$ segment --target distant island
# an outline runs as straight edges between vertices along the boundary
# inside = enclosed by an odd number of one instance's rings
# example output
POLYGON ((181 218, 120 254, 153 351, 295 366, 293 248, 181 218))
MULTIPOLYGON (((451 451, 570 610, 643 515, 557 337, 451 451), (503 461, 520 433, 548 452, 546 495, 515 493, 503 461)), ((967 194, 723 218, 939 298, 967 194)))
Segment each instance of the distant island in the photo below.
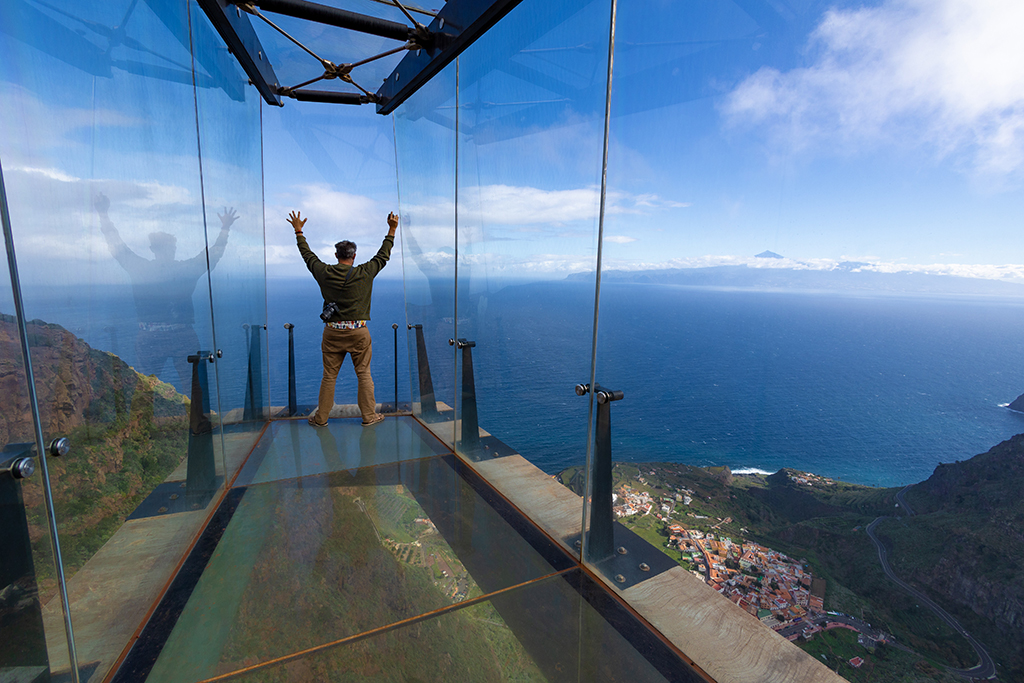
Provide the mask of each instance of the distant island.
MULTIPOLYGON (((848 261, 824 264, 811 264, 793 261, 771 251, 764 251, 743 264, 634 270, 602 270, 603 283, 657 284, 761 290, 793 290, 843 292, 873 292, 895 294, 919 294, 1024 297, 1024 284, 1019 282, 914 271, 888 272, 868 262, 848 261)), ((567 280, 593 281, 594 272, 568 274, 567 280)))
MULTIPOLYGON (((1024 503, 1019 493, 1024 485, 1024 433, 966 461, 940 465, 929 479, 904 489, 861 486, 787 468, 773 474, 735 474, 726 467, 703 468, 673 463, 617 463, 613 471, 616 518, 751 615, 852 680, 960 681, 980 661, 975 649, 940 617, 886 576, 870 533, 884 545, 894 575, 937 602, 997 660, 1000 680, 1020 680, 1024 675, 1024 533, 1024 503)), ((570 467, 555 477, 581 494, 583 471, 570 467)))

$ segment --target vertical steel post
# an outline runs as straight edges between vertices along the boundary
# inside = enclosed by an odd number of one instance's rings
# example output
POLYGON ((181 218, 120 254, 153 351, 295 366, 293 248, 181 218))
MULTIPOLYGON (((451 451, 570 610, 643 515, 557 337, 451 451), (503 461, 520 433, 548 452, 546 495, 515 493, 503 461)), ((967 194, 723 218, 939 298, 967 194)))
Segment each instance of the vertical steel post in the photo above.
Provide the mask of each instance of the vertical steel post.
POLYGON ((479 447, 479 428, 472 355, 471 349, 476 345, 475 341, 469 341, 465 339, 450 339, 448 343, 462 350, 462 381, 461 444, 464 451, 476 451, 479 447))
POLYGON ((186 499, 192 505, 192 509, 205 506, 212 497, 216 487, 216 470, 214 458, 213 429, 209 414, 208 393, 208 376, 205 362, 213 362, 213 355, 206 351, 200 351, 196 354, 188 356, 187 360, 193 366, 192 371, 186 481, 186 499))
POLYGON ((285 323, 284 326, 288 331, 288 416, 295 416, 297 412, 297 399, 296 382, 295 359, 294 334, 293 333, 294 325, 290 323, 285 323))
POLYGON ((613 551, 612 470, 610 415, 610 404, 599 402, 597 408, 594 463, 590 525, 588 537, 588 560, 595 561, 611 556, 613 551))
POLYGON ((399 410, 398 393, 398 359, 397 350, 398 340, 397 336, 398 324, 393 322, 392 326, 394 335, 394 394, 395 398, 394 405, 394 411, 396 414, 399 410))
MULTIPOLYGON (((608 390, 595 384, 593 393, 597 404, 591 492, 591 506, 590 523, 585 545, 587 561, 597 562, 611 556, 614 550, 614 514, 612 508, 612 462, 610 403, 624 398, 623 392, 608 390)), ((590 385, 577 385, 576 394, 582 396, 590 393, 590 385)))
POLYGON ((243 411, 243 420, 247 421, 256 419, 263 420, 262 365, 261 341, 260 334, 263 325, 256 324, 251 326, 243 325, 248 331, 249 343, 247 380, 245 404, 243 411))
POLYGON ((421 418, 426 419, 436 419, 439 415, 437 409, 426 346, 421 324, 409 324, 406 329, 415 329, 416 335, 418 379, 421 409, 421 418))
POLYGON ((50 544, 54 559, 57 583, 64 620, 72 683, 80 683, 78 661, 71 618, 68 594, 59 540, 42 430, 42 425, 32 366, 24 304, 22 297, 8 204, 2 171, 0 163, 0 221, 4 236, 16 316, 25 366, 26 381, 30 407, 32 413, 43 489, 50 544))

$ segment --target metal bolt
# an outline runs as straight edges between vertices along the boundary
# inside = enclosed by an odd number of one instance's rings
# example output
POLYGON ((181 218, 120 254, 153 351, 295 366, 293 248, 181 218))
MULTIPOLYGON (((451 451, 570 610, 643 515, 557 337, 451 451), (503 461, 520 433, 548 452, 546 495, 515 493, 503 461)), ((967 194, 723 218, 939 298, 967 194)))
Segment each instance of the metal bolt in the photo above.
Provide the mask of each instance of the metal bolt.
POLYGON ((582 540, 578 540, 574 542, 574 547, 579 550, 582 549, 582 540))
POLYGON ((49 454, 55 457, 60 457, 66 455, 70 450, 70 441, 64 437, 53 439, 49 446, 49 454))
POLYGON ((646 572, 650 571, 650 566, 646 563, 640 563, 639 568, 641 571, 646 572))
POLYGON ((619 555, 624 555, 628 554, 628 550, 624 547, 620 546, 616 551, 619 555))
POLYGON ((14 479, 22 479, 27 478, 33 475, 35 471, 35 464, 33 458, 20 458, 11 464, 9 472, 14 479))
POLYGON ((614 578, 616 582, 623 583, 624 583, 626 579, 625 578, 622 574, 617 574, 614 578))

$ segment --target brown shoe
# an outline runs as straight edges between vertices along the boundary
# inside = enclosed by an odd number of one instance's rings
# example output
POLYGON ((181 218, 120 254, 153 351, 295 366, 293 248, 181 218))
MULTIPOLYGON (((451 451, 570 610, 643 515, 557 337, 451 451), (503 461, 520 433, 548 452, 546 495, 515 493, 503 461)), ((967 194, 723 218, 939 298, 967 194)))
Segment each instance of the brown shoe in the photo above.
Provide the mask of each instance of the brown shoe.
POLYGON ((327 426, 327 422, 321 423, 316 422, 315 419, 316 413, 314 413, 308 417, 308 422, 311 426, 318 427, 323 427, 327 426))
POLYGON ((363 427, 372 426, 382 421, 385 419, 384 415, 380 414, 376 414, 368 421, 363 421, 362 424, 363 427))

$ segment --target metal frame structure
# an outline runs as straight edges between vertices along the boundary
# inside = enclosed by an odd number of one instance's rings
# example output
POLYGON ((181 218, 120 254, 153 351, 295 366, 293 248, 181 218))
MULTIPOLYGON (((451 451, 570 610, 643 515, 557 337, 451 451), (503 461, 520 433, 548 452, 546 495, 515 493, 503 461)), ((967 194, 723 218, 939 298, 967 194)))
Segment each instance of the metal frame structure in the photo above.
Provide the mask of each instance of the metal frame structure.
POLYGON ((345 104, 376 104, 378 113, 384 115, 391 113, 517 5, 522 0, 449 0, 426 27, 398 0, 390 0, 409 19, 409 25, 303 0, 197 0, 254 86, 269 105, 282 106, 282 97, 290 97, 296 100, 345 104), (260 10, 404 42, 401 46, 353 63, 337 64, 321 57, 272 22, 260 10), (281 85, 247 15, 258 17, 304 50, 323 66, 323 75, 293 86, 281 85), (369 92, 352 79, 351 73, 354 68, 402 51, 408 52, 376 93, 369 92), (359 92, 312 90, 305 87, 319 81, 339 79, 353 85, 359 92))

